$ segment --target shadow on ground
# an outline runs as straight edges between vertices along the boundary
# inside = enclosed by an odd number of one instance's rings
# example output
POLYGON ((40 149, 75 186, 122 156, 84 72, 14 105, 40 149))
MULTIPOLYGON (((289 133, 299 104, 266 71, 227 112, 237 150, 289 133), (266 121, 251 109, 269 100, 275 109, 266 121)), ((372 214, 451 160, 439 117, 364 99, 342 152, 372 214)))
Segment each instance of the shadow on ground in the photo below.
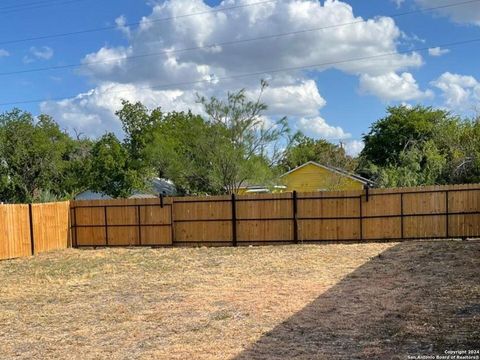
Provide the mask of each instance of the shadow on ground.
POLYGON ((445 350, 480 349, 480 242, 438 241, 430 242, 401 243, 387 250, 360 267, 314 301, 263 336, 257 342, 237 356, 236 360, 257 359, 407 359, 407 355, 431 355, 444 354, 445 350))

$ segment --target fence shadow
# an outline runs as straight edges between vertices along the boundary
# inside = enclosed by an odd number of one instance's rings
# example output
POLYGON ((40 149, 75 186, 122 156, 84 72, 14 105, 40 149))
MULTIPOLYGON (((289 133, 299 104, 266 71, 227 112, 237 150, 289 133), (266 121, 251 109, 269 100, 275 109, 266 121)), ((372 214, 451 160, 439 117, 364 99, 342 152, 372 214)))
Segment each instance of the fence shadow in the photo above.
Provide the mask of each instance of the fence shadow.
POLYGON ((444 354, 444 350, 478 349, 480 344, 478 289, 478 270, 480 266, 480 242, 429 241, 427 242, 401 243, 387 250, 360 267, 311 303, 266 334, 250 347, 238 355, 235 359, 371 359, 406 359, 408 355, 427 355, 444 354))

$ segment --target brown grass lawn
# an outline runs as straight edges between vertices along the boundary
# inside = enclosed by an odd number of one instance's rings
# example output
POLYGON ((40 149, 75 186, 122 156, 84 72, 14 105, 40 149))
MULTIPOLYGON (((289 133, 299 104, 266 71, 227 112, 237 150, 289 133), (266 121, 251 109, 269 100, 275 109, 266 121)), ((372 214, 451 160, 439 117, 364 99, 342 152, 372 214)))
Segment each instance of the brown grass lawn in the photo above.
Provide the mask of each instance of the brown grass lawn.
POLYGON ((71 250, 41 255, 37 257, 0 262, 0 359, 322 359, 391 358, 406 359, 408 355, 442 354, 445 350, 480 349, 480 242, 430 241, 426 242, 329 245, 307 245, 245 248, 210 248, 71 250))

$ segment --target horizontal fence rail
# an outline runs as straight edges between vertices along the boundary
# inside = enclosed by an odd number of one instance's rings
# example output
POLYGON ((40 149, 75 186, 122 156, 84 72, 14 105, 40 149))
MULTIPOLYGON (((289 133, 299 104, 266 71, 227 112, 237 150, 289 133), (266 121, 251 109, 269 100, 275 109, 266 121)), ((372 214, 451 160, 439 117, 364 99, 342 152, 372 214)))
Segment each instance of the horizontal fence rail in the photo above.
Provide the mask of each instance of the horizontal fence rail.
POLYGON ((480 237, 480 184, 462 185, 332 192, 235 195, 203 197, 165 197, 146 199, 83 201, 22 205, 0 205, 0 260, 26 256, 68 247, 139 246, 238 246, 256 244, 304 243, 326 241, 365 241, 480 237))
POLYGON ((390 189, 373 189, 333 192, 267 194, 200 197, 171 197, 155 199, 112 200, 96 201, 74 201, 71 205, 73 246, 175 246, 208 245, 235 246, 255 244, 302 243, 325 241, 365 241, 480 237, 480 184, 468 185, 439 186, 390 189))

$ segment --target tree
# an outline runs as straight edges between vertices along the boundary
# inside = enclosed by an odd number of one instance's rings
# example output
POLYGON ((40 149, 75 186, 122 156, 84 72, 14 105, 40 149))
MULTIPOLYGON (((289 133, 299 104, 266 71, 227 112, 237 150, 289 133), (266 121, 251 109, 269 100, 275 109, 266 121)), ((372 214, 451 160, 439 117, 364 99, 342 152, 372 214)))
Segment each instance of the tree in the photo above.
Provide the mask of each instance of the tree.
POLYGON ((61 131, 57 123, 50 117, 46 115, 40 115, 36 120, 30 113, 15 109, 0 115, 0 198, 5 201, 14 202, 31 202, 43 197, 42 193, 47 192, 54 198, 60 198, 66 195, 63 181, 68 163, 68 154, 72 140, 68 135, 61 131))
POLYGON ((266 181, 273 178, 272 166, 279 161, 282 153, 281 148, 288 146, 292 139, 291 132, 285 117, 270 125, 265 120, 263 114, 267 109, 267 105, 261 102, 262 94, 267 86, 266 82, 262 80, 259 95, 256 100, 248 100, 244 89, 234 93, 228 93, 226 100, 221 100, 215 97, 208 99, 199 96, 197 101, 203 105, 211 123, 224 129, 224 132, 216 132, 216 141, 219 145, 212 159, 212 168, 216 177, 224 190, 228 193, 238 192, 239 188, 248 181, 266 181))
POLYGON ((459 183, 480 182, 480 125, 477 119, 461 119, 442 110, 420 107, 411 109, 401 106, 394 108, 389 108, 390 115, 374 124, 369 134, 365 136, 366 146, 361 155, 360 172, 377 180, 377 184, 384 187, 407 186, 459 183))
POLYGON ((300 135, 295 140, 291 146, 286 150, 279 164, 282 172, 286 172, 303 164, 309 161, 314 161, 321 164, 341 168, 350 171, 354 170, 356 165, 355 160, 346 154, 344 149, 323 139, 315 140, 304 135, 300 135))
POLYGON ((130 166, 131 162, 128 152, 113 133, 106 133, 100 140, 96 142, 91 151, 91 167, 89 180, 92 190, 106 194, 115 198, 120 197, 127 197, 131 195, 134 190, 144 187, 144 180, 139 172, 130 166))
POLYGON ((369 163, 379 167, 394 165, 398 159, 401 152, 413 144, 418 144, 432 139, 436 128, 453 117, 447 112, 442 110, 437 110, 427 107, 418 106, 411 108, 403 106, 390 107, 386 108, 388 113, 386 117, 375 122, 371 127, 369 133, 364 136, 364 140, 365 146, 360 155, 361 167, 369 163))
POLYGON ((415 144, 411 145, 400 153, 395 165, 389 165, 378 170, 377 186, 381 187, 404 187, 424 185, 434 185, 442 182, 442 176, 444 172, 447 161, 443 154, 441 153, 433 140, 429 140, 421 145, 415 144))
POLYGON ((182 193, 193 194, 205 193, 214 194, 222 192, 222 186, 216 178, 212 169, 213 157, 221 151, 222 145, 226 140, 226 136, 222 127, 205 121, 201 116, 194 115, 190 112, 172 112, 162 116, 153 132, 153 138, 150 144, 146 146, 146 154, 158 177, 170 179, 175 183, 177 190, 182 193))

